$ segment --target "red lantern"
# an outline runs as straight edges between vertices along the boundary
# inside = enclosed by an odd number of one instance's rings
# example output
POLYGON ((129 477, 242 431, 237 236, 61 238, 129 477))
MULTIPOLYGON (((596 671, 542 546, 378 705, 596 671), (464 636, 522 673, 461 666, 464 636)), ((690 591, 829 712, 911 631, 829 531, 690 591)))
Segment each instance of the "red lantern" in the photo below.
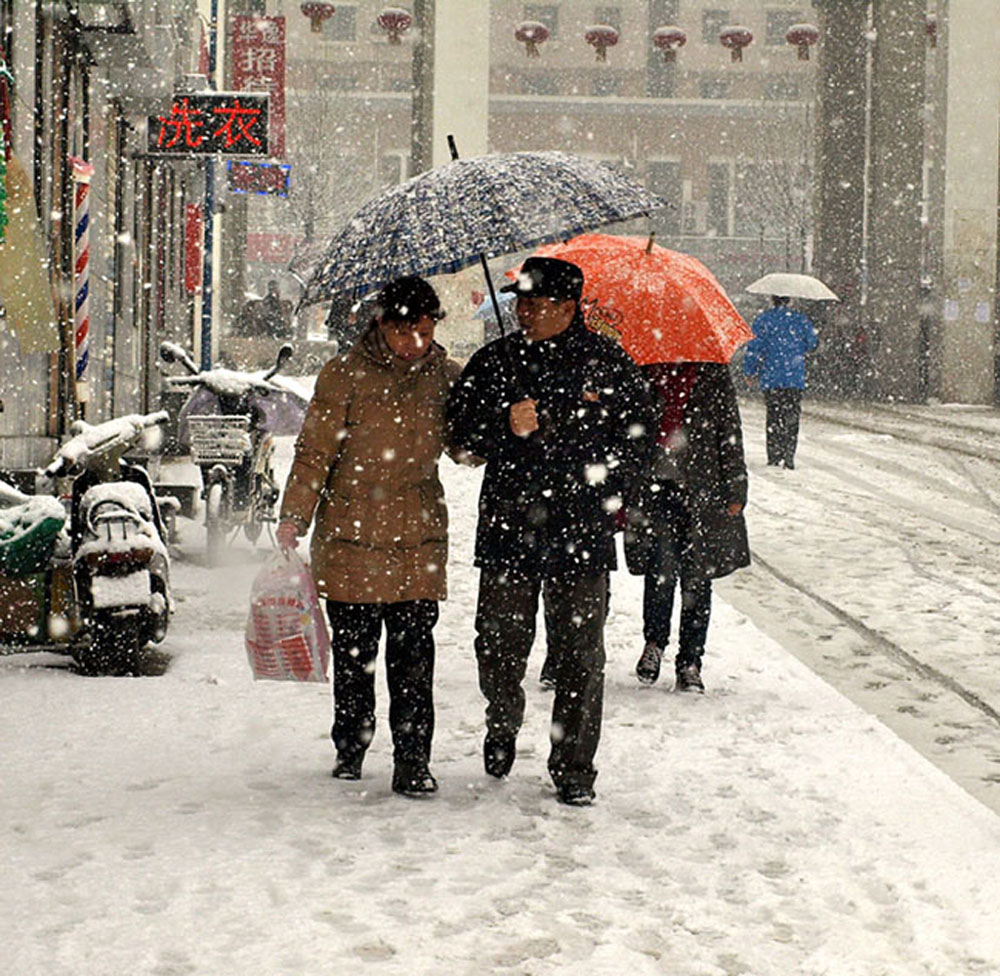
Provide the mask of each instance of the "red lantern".
POLYGON ((377 25, 388 34, 388 42, 392 45, 399 45, 401 41, 401 35, 412 26, 412 15, 402 8, 390 7, 385 9, 377 16, 377 25))
POLYGON ((931 48, 936 48, 937 44, 937 40, 938 26, 936 14, 930 13, 926 15, 925 30, 931 48))
POLYGON ((653 44, 663 51, 664 61, 669 62, 676 61, 676 51, 685 45, 687 40, 686 32, 679 27, 667 25, 657 28, 653 35, 653 44))
POLYGON ((301 13, 310 20, 312 32, 321 32, 323 22, 333 16, 336 8, 330 4, 309 0, 309 2, 302 3, 300 7, 301 13))
POLYGON ((535 21, 523 21, 515 29, 514 36, 517 41, 525 44, 527 57, 539 57, 538 46, 546 41, 550 35, 550 30, 545 24, 535 21))
POLYGON ((585 28, 585 41, 596 49, 596 61, 607 61, 607 48, 616 45, 619 39, 619 33, 613 26, 601 24, 599 25, 592 25, 585 28))
POLYGON ((742 61, 742 50, 753 42, 753 34, 748 28, 736 25, 730 25, 722 28, 719 37, 720 43, 731 50, 731 60, 735 62, 742 61))
POLYGON ((787 31, 785 37, 787 43, 796 47, 799 60, 809 60, 810 56, 809 51, 810 46, 816 44, 819 38, 819 31, 817 27, 808 23, 798 23, 790 26, 787 31))

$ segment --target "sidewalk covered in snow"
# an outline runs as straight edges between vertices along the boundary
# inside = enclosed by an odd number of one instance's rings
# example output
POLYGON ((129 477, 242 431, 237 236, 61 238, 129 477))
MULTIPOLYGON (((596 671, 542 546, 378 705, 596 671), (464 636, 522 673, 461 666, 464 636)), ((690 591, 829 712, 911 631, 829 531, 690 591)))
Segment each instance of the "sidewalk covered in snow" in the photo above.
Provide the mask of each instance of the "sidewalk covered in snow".
POLYGON ((722 600, 716 600, 703 697, 673 695, 668 683, 642 689, 631 673, 641 640, 639 580, 616 574, 608 633, 608 684, 596 806, 582 811, 557 805, 545 773, 550 696, 536 685, 540 643, 529 667, 527 719, 511 778, 499 783, 485 776, 481 766, 482 712, 470 642, 477 576, 469 565, 478 473, 443 466, 453 518, 451 593, 438 628, 437 729, 433 767, 442 791, 426 801, 392 795, 384 681, 379 677, 379 728, 360 783, 333 782, 327 729, 330 706, 324 687, 252 682, 241 645, 247 594, 256 565, 238 551, 231 566, 213 572, 183 560, 174 563, 179 610, 164 651, 171 659, 163 675, 134 679, 81 679, 58 657, 19 656, 0 658, 0 747, 4 767, 1 913, 7 934, 0 971, 21 976, 93 974, 321 974, 360 973, 810 974, 840 976, 991 973, 1000 970, 1000 880, 993 865, 1000 838, 999 820, 880 724, 834 691, 722 600))

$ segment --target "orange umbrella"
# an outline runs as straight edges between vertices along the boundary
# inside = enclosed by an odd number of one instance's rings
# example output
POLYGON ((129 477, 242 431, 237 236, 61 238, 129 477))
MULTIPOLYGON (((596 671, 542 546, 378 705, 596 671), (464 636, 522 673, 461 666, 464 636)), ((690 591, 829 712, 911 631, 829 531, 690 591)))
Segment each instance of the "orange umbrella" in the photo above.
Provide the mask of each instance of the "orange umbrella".
POLYGON ((754 336, 711 272, 694 257, 653 244, 652 239, 595 233, 581 235, 565 243, 546 245, 534 254, 577 263, 584 273, 583 304, 588 328, 617 340, 639 365, 661 362, 728 362, 737 348, 754 336))

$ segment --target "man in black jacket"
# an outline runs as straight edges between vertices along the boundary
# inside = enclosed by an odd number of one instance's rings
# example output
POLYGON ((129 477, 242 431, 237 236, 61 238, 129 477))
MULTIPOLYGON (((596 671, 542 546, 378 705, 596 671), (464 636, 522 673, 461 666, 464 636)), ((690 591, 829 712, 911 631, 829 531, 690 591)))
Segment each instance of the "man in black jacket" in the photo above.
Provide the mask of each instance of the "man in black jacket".
POLYGON ((528 258, 513 286, 520 332, 489 343, 472 357, 449 397, 447 410, 454 444, 487 461, 479 507, 475 560, 481 571, 475 642, 481 689, 487 700, 484 762, 486 773, 501 779, 511 768, 525 704, 522 682, 534 637, 539 596, 544 582, 548 617, 558 625, 550 641, 556 681, 548 768, 562 803, 587 806, 594 797, 594 759, 600 736, 605 658, 603 641, 608 572, 615 568, 614 514, 621 505, 628 484, 639 476, 656 417, 652 398, 639 369, 617 344, 586 329, 580 308, 583 274, 576 265, 550 258, 528 258))

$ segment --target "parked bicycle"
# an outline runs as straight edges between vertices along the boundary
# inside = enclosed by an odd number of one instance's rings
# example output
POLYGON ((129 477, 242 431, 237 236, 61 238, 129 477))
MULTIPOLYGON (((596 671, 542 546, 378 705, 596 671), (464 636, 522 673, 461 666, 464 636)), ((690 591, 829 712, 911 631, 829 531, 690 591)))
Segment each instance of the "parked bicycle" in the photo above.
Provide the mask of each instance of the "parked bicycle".
POLYGON ((282 412, 297 411, 300 423, 306 401, 289 390, 270 382, 294 353, 291 344, 282 345, 274 365, 262 375, 221 368, 201 371, 187 352, 174 343, 164 342, 160 348, 160 358, 169 363, 179 362, 190 375, 168 377, 168 383, 176 387, 189 387, 193 390, 178 415, 178 438, 201 470, 208 565, 218 565, 225 548, 240 531, 254 544, 266 528, 273 545, 273 525, 276 521, 275 508, 280 494, 273 468, 274 436, 273 429, 276 416, 282 412))

